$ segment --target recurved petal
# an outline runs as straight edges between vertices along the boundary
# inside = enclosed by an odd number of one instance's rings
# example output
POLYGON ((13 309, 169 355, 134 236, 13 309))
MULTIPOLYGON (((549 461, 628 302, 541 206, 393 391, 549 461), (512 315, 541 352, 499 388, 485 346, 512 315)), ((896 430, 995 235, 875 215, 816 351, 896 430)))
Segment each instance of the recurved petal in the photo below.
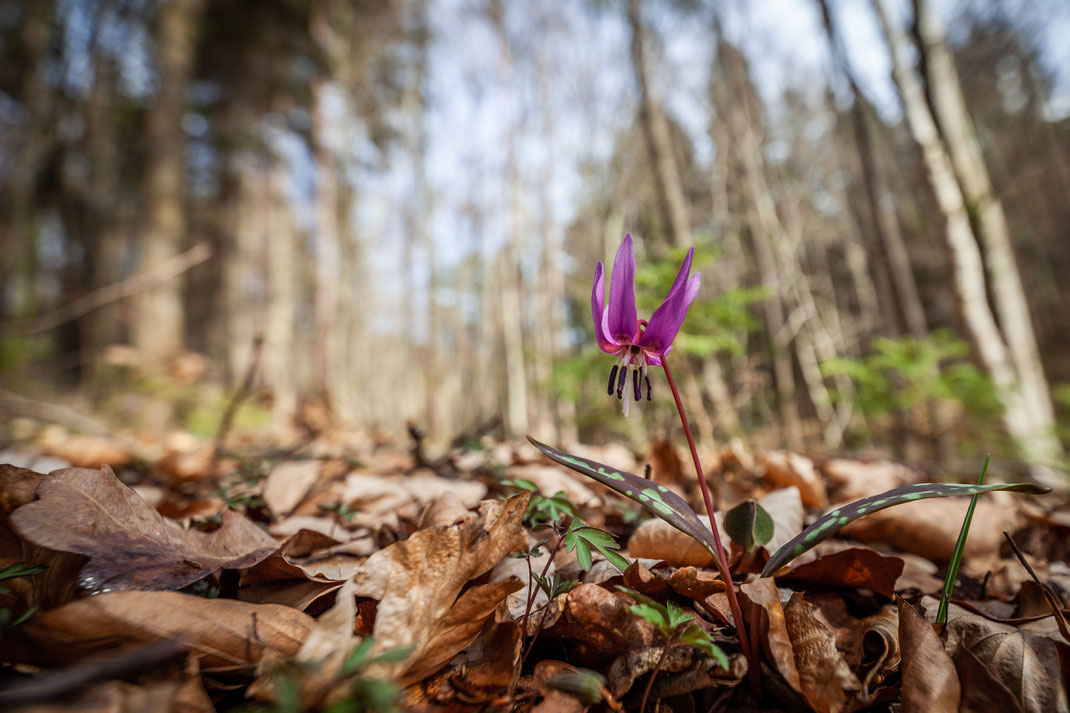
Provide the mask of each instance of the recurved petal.
MULTIPOLYGON (((667 354, 686 316, 690 305, 696 297, 701 283, 701 274, 696 274, 685 282, 674 286, 666 299, 655 311, 638 343, 648 353, 656 355, 667 354)), ((690 256, 684 265, 690 265, 690 256)))
POLYGON ((608 331, 607 336, 620 343, 630 343, 634 337, 638 320, 634 291, 634 282, 636 267, 632 238, 628 233, 616 253, 610 283, 608 331))

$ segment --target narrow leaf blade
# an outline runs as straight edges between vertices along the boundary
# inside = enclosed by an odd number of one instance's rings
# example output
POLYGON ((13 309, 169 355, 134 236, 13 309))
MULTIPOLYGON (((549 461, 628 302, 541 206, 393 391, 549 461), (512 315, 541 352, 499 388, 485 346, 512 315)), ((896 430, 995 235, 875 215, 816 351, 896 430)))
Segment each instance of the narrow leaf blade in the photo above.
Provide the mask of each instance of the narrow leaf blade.
POLYGON ((563 466, 596 480, 621 495, 639 503, 653 515, 694 538, 716 557, 716 545, 710 530, 684 500, 667 488, 633 474, 618 470, 592 460, 573 455, 538 441, 529 436, 528 440, 547 457, 563 466))
POLYGON ((977 494, 994 491, 1007 491, 1038 495, 1050 492, 1051 488, 1030 483, 984 485, 964 484, 920 483, 894 489, 881 494, 862 499, 831 511, 820 518, 801 533, 789 541, 774 553, 762 572, 762 577, 769 577, 789 562, 834 534, 844 526, 866 514, 916 500, 977 494))

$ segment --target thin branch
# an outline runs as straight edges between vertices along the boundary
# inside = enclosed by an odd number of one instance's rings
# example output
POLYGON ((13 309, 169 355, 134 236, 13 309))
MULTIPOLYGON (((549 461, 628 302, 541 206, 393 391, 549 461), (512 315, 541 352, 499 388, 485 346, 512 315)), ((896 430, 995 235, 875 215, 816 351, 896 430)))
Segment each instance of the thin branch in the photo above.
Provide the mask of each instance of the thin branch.
POLYGON ((53 311, 27 319, 0 325, 0 339, 34 336, 49 331, 86 315, 111 303, 132 297, 149 291, 160 285, 178 277, 194 267, 208 260, 214 254, 212 249, 206 242, 197 244, 185 252, 175 256, 142 273, 93 291, 53 311))

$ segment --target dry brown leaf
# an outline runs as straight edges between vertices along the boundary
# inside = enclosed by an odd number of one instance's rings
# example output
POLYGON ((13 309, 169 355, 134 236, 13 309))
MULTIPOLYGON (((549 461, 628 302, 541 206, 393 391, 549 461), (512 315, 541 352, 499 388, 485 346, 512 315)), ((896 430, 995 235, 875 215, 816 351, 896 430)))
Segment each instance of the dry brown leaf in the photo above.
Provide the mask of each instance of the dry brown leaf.
POLYGON ((884 460, 864 461, 849 459, 831 459, 822 466, 828 488, 834 501, 839 502, 849 502, 878 494, 905 485, 921 482, 922 478, 921 474, 899 463, 884 460))
POLYGON ((284 517, 296 508, 319 478, 322 464, 317 460, 284 461, 273 469, 264 482, 263 498, 266 505, 272 514, 277 517, 284 517))
POLYGON ((835 635, 814 615, 814 606, 805 601, 801 593, 795 593, 784 608, 784 617, 794 653, 803 696, 813 709, 822 713, 839 713, 844 707, 848 698, 848 691, 859 691, 862 685, 851 671, 841 652, 837 649, 835 635))
MULTIPOLYGON (((942 498, 918 501, 868 514, 841 529, 841 535, 866 542, 887 544, 905 552, 916 554, 938 562, 950 561, 970 500, 966 498, 942 498)), ((1002 493, 990 493, 981 498, 976 507, 963 561, 964 573, 996 556, 1003 541, 1001 531, 1016 531, 1020 518, 1013 496, 1001 497, 1002 493)))
POLYGON ((310 617, 294 609, 276 605, 259 605, 223 599, 210 599, 173 592, 126 591, 103 594, 72 602, 60 608, 39 614, 20 627, 10 643, 10 660, 49 666, 78 659, 99 650, 169 639, 179 639, 193 653, 200 657, 203 671, 216 671, 241 668, 260 659, 265 651, 274 651, 288 658, 297 653, 313 623, 310 617))
POLYGON ((773 553, 797 534, 802 531, 804 522, 804 511, 802 497, 798 487, 788 487, 773 491, 760 498, 758 502, 769 514, 774 524, 773 536, 765 546, 766 552, 773 553))
POLYGON ((488 488, 480 482, 446 478, 427 472, 417 472, 407 475, 376 475, 365 473, 351 473, 340 487, 339 498, 355 513, 351 520, 353 524, 374 527, 386 523, 393 524, 399 514, 417 520, 421 508, 450 492, 458 496, 467 508, 475 507, 486 494, 488 488))
POLYGON ((79 574, 79 585, 93 592, 178 589, 222 568, 237 569, 252 566, 272 553, 278 547, 273 539, 240 514, 229 511, 224 512, 222 529, 210 534, 181 529, 171 524, 149 506, 132 490, 118 481, 111 469, 106 466, 98 470, 71 468, 54 472, 41 481, 37 489, 38 500, 21 507, 10 517, 15 529, 23 537, 38 545, 56 550, 86 555, 91 559, 79 574))
POLYGON ((902 678, 901 699, 904 713, 958 713, 960 700, 960 683, 952 660, 945 651, 943 643, 932 627, 913 606, 904 600, 899 599, 899 635, 901 651, 901 674, 902 678))
POLYGON ((777 579, 809 582, 826 586, 840 586, 869 589, 890 598, 894 595, 896 581, 904 568, 904 561, 897 557, 885 556, 869 548, 854 547, 820 557, 815 560, 795 566, 779 575, 777 579))
POLYGON ((954 661, 961 685, 962 699, 960 703, 959 713, 988 713, 993 710, 1003 713, 1024 713, 1018 698, 1003 684, 993 674, 975 655, 965 648, 959 648, 954 657, 954 661))
POLYGON ((792 689, 801 694, 803 691, 799 672, 796 665, 794 652, 778 590, 772 579, 760 578, 740 585, 740 592, 751 604, 747 617, 749 627, 758 627, 761 634, 760 638, 768 658, 772 661, 777 670, 792 689), (759 616, 759 611, 765 615, 759 616))
POLYGON ((1041 635, 969 613, 958 607, 951 607, 945 631, 948 649, 955 656, 960 649, 968 650, 984 665, 993 676, 1015 696, 1026 713, 1067 711, 1070 707, 1060 661, 1070 661, 1070 647, 1059 639, 1058 630, 1051 626, 1051 636, 1041 635))
POLYGON ((629 608, 635 603, 630 598, 610 592, 598 585, 578 584, 565 596, 563 617, 549 632, 576 642, 576 655, 603 658, 616 657, 623 650, 639 646, 650 646, 658 636, 652 624, 632 613, 629 608))
POLYGON ((582 507, 599 503, 601 498, 587 484, 572 476, 566 471, 556 465, 548 465, 541 463, 513 466, 507 469, 507 476, 512 479, 520 479, 529 480, 537 486, 541 494, 550 496, 563 491, 570 501, 582 507))
MULTIPOLYGON (((482 503, 478 512, 454 527, 425 529, 368 557, 339 593, 336 605, 318 620, 316 627, 339 628, 351 633, 347 636, 338 633, 333 647, 328 643, 303 653, 302 661, 327 660, 320 669, 332 674, 354 642, 351 634, 356 615, 354 595, 379 600, 373 633, 376 643, 372 654, 400 648, 412 648, 412 652, 404 661, 384 667, 384 674, 397 678, 415 663, 426 667, 433 658, 445 662, 477 634, 480 626, 498 604, 521 584, 515 579, 474 588, 460 596, 467 581, 485 574, 508 554, 525 549, 528 537, 522 523, 530 495, 526 492, 503 501, 489 500, 482 503), (465 616, 462 622, 452 612, 457 608, 465 616)), ((332 634, 327 632, 317 638, 330 639, 332 634)))
POLYGON ((98 468, 105 465, 118 466, 128 465, 133 459, 133 455, 126 445, 113 438, 102 436, 67 433, 64 429, 48 427, 43 430, 39 439, 39 443, 45 452, 68 461, 73 467, 98 468))
POLYGON ((794 486, 798 488, 803 505, 809 508, 825 508, 829 502, 824 483, 812 460, 799 454, 783 451, 773 451, 759 454, 758 460, 764 469, 764 478, 770 484, 779 488, 794 486))
MULTIPOLYGON (((627 551, 634 558, 646 558, 663 561, 673 566, 689 566, 704 567, 712 564, 713 559, 708 550, 691 536, 678 530, 661 519, 653 518, 645 521, 637 527, 628 542, 627 551)), ((725 543, 730 541, 720 524, 720 518, 718 518, 721 539, 725 543)), ((708 527, 709 519, 704 515, 698 515, 699 521, 708 527)))
POLYGON ((460 497, 452 491, 448 491, 426 506, 419 519, 417 529, 424 529, 428 527, 447 527, 457 523, 466 518, 470 512, 460 497))
POLYGON ((721 579, 718 573, 692 567, 683 567, 672 572, 667 581, 668 585, 676 592, 697 601, 704 601, 713 594, 726 591, 725 583, 721 579))

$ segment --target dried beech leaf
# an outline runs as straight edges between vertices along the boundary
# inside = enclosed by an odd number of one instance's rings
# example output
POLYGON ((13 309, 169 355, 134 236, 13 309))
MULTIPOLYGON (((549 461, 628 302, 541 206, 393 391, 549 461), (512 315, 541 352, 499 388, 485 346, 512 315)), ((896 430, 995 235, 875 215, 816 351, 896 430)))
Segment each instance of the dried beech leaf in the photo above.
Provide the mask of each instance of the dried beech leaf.
POLYGON ((809 508, 825 508, 829 502, 823 480, 817 471, 812 460, 802 455, 783 451, 774 451, 758 455, 758 460, 764 468, 764 477, 767 482, 779 488, 795 486, 799 491, 803 505, 809 508))
POLYGON ((759 626, 764 649, 777 670, 792 689, 801 694, 803 693, 799 671, 796 665, 794 651, 779 596, 779 592, 772 579, 759 579, 740 585, 740 591, 752 605, 748 618, 749 627, 759 626), (764 612, 764 616, 756 616, 759 611, 764 612))
POLYGON ((224 511, 222 529, 212 533, 182 530, 168 522, 131 489, 119 481, 107 465, 99 470, 69 468, 54 472, 41 481, 37 489, 37 500, 19 508, 11 517, 15 529, 24 538, 44 547, 89 556, 90 561, 79 574, 79 584, 89 591, 100 592, 131 590, 174 590, 194 582, 222 568, 237 569, 253 566, 277 549, 275 540, 237 512, 224 511))
POLYGON ((223 599, 210 599, 173 592, 128 591, 104 594, 72 602, 60 608, 39 614, 18 628, 16 637, 11 637, 10 660, 50 666, 74 660, 103 649, 170 639, 179 639, 193 653, 201 657, 201 670, 214 671, 242 668, 259 660, 265 652, 272 651, 288 658, 297 653, 313 624, 312 619, 299 611, 278 605, 259 605, 223 599))
POLYGON ((317 657, 327 662, 321 669, 328 672, 339 664, 354 641, 351 633, 356 615, 353 596, 378 599, 373 635, 376 640, 372 655, 400 648, 413 649, 405 660, 381 667, 385 676, 400 677, 412 664, 430 665, 431 658, 445 662, 477 634, 484 621, 505 597, 522 585, 516 578, 468 591, 474 593, 467 599, 461 592, 467 582, 486 573, 509 554, 526 549, 528 537, 522 523, 530 495, 527 491, 504 501, 488 500, 480 505, 478 515, 449 528, 429 528, 415 532, 410 538, 378 551, 365 560, 338 595, 337 603, 317 623, 344 629, 335 640, 335 647, 326 644, 301 659, 311 662, 317 657))
POLYGON ((784 615, 794 654, 803 696, 813 709, 822 713, 839 713, 844 707, 848 698, 848 691, 860 691, 861 685, 836 646, 835 635, 815 616, 813 605, 805 601, 800 593, 795 593, 784 608, 784 615))
POLYGON ((654 642, 657 636, 654 626, 630 611, 634 600, 592 584, 579 584, 565 596, 563 615, 553 629, 553 633, 581 645, 582 653, 588 653, 597 658, 607 658, 617 656, 622 650, 639 646, 648 646, 654 642))
POLYGON ((945 651, 943 643, 931 626, 912 605, 903 600, 899 600, 899 634, 901 650, 902 701, 904 713, 958 713, 960 700, 960 683, 953 662, 945 651))
POLYGON ((1022 706, 1015 694, 996 678, 992 672, 971 652, 965 648, 959 648, 954 657, 954 661, 961 685, 962 697, 958 713, 988 713, 993 710, 1003 713, 1024 713, 1022 706))
POLYGON ((778 579, 809 582, 826 586, 840 586, 870 589, 890 598, 894 595, 896 581, 904 569, 904 561, 897 557, 885 556, 869 548, 855 547, 819 557, 815 560, 795 566, 779 575, 778 579))
POLYGON ((264 484, 263 499, 270 512, 277 517, 286 516, 298 506, 319 478, 322 464, 317 460, 284 461, 272 469, 264 484))

